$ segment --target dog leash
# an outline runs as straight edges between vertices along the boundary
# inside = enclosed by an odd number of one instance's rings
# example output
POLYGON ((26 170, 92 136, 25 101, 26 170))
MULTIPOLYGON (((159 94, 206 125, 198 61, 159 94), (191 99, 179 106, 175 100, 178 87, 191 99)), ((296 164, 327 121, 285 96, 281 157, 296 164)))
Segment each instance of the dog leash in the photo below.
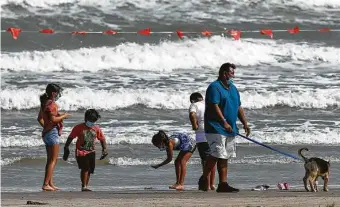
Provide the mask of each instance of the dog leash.
POLYGON ((237 134, 237 135, 252 142, 267 148, 271 150, 279 153, 288 157, 301 161, 302 161, 304 160, 300 158, 292 154, 291 154, 284 152, 281 151, 265 144, 255 140, 249 137, 247 137, 238 133, 237 134))

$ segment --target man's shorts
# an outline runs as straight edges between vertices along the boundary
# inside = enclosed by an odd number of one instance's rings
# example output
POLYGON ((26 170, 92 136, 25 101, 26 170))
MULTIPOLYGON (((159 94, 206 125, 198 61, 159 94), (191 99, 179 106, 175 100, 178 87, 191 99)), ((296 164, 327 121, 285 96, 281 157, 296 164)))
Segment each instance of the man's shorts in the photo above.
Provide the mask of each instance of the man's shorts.
POLYGON ((217 158, 224 159, 228 159, 232 157, 236 157, 236 138, 231 136, 226 136, 219 134, 215 134, 207 133, 206 136, 208 144, 209 142, 210 151, 210 155, 217 158))
POLYGON ((94 173, 95 165, 95 158, 96 156, 95 151, 84 156, 78 156, 76 157, 79 169, 86 170, 87 170, 92 174, 94 173))

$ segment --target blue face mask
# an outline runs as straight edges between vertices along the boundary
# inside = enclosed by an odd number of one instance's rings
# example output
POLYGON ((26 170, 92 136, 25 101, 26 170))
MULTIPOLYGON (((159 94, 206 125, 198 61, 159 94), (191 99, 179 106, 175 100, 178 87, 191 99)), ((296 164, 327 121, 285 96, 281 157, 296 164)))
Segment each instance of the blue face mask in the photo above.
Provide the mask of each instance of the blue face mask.
POLYGON ((89 121, 86 121, 85 124, 87 127, 93 127, 94 125, 94 123, 89 121))
POLYGON ((228 81, 229 84, 233 84, 234 82, 232 78, 231 77, 228 81))
POLYGON ((160 152, 161 151, 165 151, 166 150, 165 146, 160 146, 162 147, 159 147, 160 152))

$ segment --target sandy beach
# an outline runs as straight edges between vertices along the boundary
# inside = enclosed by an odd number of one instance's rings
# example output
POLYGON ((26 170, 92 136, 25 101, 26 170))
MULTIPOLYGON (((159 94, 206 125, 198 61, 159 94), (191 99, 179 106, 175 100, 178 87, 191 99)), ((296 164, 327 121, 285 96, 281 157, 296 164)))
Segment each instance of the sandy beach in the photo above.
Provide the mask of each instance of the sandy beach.
POLYGON ((1 193, 2 206, 27 206, 27 201, 38 202, 43 203, 47 206, 84 206, 85 203, 88 206, 136 206, 250 206, 309 206, 340 206, 340 189, 333 189, 329 192, 320 192, 314 193, 302 191, 279 191, 275 190, 263 191, 242 191, 238 193, 224 193, 192 191, 184 191, 180 192, 168 191, 151 191, 153 190, 137 191, 107 192, 67 192, 63 191, 57 192, 12 193, 1 193))

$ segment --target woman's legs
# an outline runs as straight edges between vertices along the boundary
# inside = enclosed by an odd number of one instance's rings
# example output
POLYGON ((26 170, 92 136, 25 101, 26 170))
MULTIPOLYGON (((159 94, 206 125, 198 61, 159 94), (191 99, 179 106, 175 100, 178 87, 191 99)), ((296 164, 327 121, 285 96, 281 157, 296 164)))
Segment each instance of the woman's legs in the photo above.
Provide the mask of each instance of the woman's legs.
POLYGON ((180 152, 177 159, 179 159, 180 165, 181 166, 179 180, 179 185, 175 188, 178 190, 182 190, 184 187, 184 180, 186 173, 186 166, 188 161, 192 155, 192 152, 186 152, 180 151, 180 152))
POLYGON ((45 168, 45 174, 44 183, 42 189, 48 191, 52 191, 56 189, 54 188, 58 189, 54 186, 53 181, 53 174, 55 166, 56 165, 59 152, 59 144, 54 144, 54 145, 46 147, 47 155, 47 162, 45 168))
POLYGON ((176 159, 174 164, 175 164, 176 179, 176 183, 173 185, 168 187, 171 189, 177 189, 175 188, 179 185, 181 173, 181 165, 180 160, 181 162, 181 155, 182 157, 181 153, 179 153, 176 159))

